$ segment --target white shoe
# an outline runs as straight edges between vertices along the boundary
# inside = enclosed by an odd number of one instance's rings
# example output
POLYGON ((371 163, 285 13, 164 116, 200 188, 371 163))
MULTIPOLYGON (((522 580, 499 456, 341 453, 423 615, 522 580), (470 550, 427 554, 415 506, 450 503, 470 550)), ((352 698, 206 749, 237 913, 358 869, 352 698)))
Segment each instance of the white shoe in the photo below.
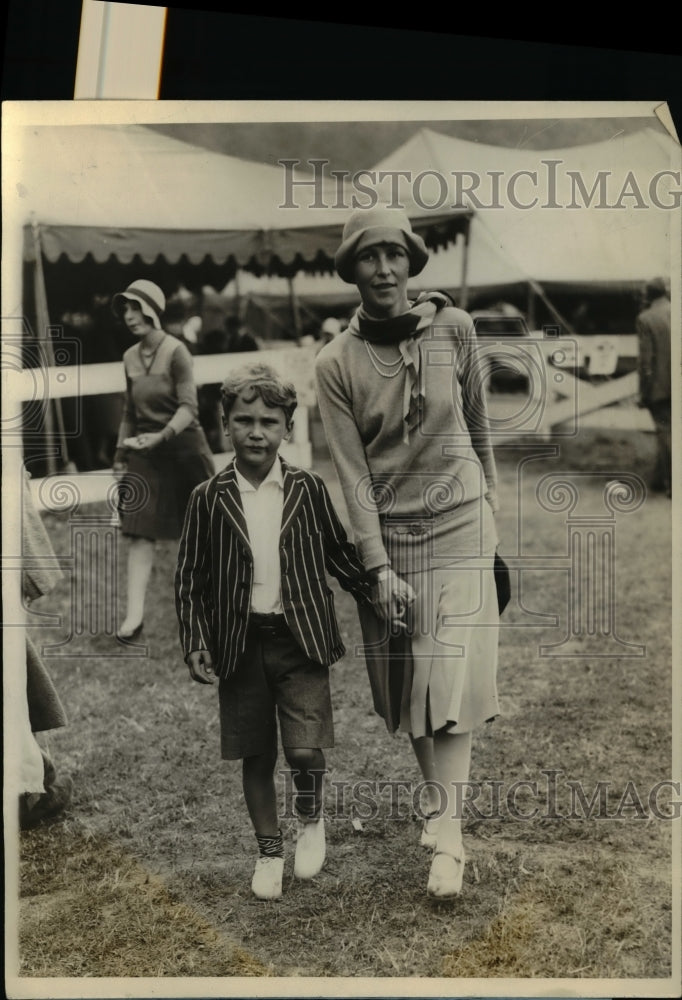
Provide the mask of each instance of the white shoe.
POLYGON ((257 860, 252 880, 251 887, 253 894, 260 899, 276 899, 282 896, 283 866, 285 861, 280 857, 267 857, 261 856, 257 860))
POLYGON ((458 857, 437 850, 433 857, 427 887, 427 895, 436 898, 452 898, 457 896, 461 893, 465 860, 463 848, 458 857))
POLYGON ((436 847, 438 824, 441 816, 437 814, 424 818, 420 840, 420 845, 432 850, 436 847))
POLYGON ((296 848, 294 866, 294 875, 300 879, 310 879, 317 875, 323 866, 326 854, 324 819, 320 817, 316 822, 304 822, 299 819, 297 825, 296 848))

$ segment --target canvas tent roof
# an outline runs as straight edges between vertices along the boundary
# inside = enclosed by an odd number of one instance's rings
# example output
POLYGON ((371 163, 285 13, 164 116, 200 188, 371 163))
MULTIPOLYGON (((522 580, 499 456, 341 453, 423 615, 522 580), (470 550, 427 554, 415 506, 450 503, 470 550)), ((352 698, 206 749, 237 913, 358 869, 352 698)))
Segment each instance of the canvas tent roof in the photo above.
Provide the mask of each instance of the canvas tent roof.
MULTIPOLYGON (((544 208, 549 203, 551 169, 557 182, 555 202, 563 207, 571 203, 575 181, 568 172, 578 173, 589 194, 601 170, 607 173, 604 190, 610 203, 617 201, 630 170, 648 203, 650 180, 666 170, 680 171, 680 147, 667 134, 650 129, 604 141, 559 149, 536 150, 501 147, 455 138, 423 128, 372 168, 376 172, 408 171, 412 178, 431 172, 448 180, 446 204, 461 203, 463 197, 473 211, 467 251, 466 274, 468 288, 485 290, 523 284, 540 284, 547 290, 565 286, 579 292, 637 284, 657 274, 670 275, 673 241, 679 230, 679 213, 650 204, 645 208, 633 208, 634 198, 623 197, 623 209, 598 208, 594 197, 591 207, 544 208), (455 170, 480 178, 476 202, 463 193, 475 181, 463 177, 458 190, 455 170), (520 202, 539 199, 533 209, 515 208, 508 200, 508 184, 518 174, 511 193, 520 202), (483 207, 494 202, 493 171, 499 175, 499 208, 483 207), (537 174, 537 182, 522 172, 537 174), (554 168, 542 161, 558 161, 554 168)), ((461 279, 463 246, 457 245, 433 253, 424 271, 409 282, 413 290, 438 287, 459 288, 461 279)), ((437 204, 444 194, 439 178, 424 176, 419 188, 420 206, 411 196, 412 187, 405 181, 400 188, 401 200, 409 214, 425 214, 424 205, 437 204)), ((299 295, 313 297, 353 291, 336 277, 301 275, 296 280, 299 295)), ((673 189, 680 189, 679 178, 662 178, 657 188, 657 197, 666 202, 666 184, 673 189)), ((575 201, 581 207, 584 200, 578 186, 575 201)))
MULTIPOLYGON (((650 186, 656 176, 655 196, 664 203, 675 203, 666 194, 669 189, 680 189, 679 178, 660 176, 665 171, 680 171, 680 147, 666 133, 649 128, 600 142, 559 149, 513 149, 466 141, 424 128, 374 168, 380 170, 433 171, 447 180, 448 201, 462 201, 463 188, 472 187, 471 195, 463 198, 476 209, 471 229, 468 281, 474 288, 524 278, 547 282, 638 282, 656 274, 671 273, 671 239, 679 212, 657 207, 652 201, 650 186), (515 207, 511 199, 525 205, 537 200, 532 208, 515 207), (630 196, 623 192, 630 174, 630 196), (589 194, 596 182, 597 188, 590 202, 589 194), (468 172, 458 182, 456 172, 468 172), (581 194, 581 181, 589 195, 581 194)), ((451 251, 434 258, 428 269, 431 284, 456 269, 449 262, 451 251)), ((442 191, 434 176, 430 192, 425 178, 420 200, 433 205, 442 191)))
MULTIPOLYGON (((138 256, 147 264, 161 257, 173 264, 183 256, 195 265, 208 257, 219 264, 232 259, 237 267, 277 274, 290 274, 300 270, 315 272, 329 270, 346 215, 332 209, 281 208, 285 193, 283 169, 208 151, 161 134, 143 126, 73 125, 27 127, 11 153, 13 173, 17 178, 18 209, 25 225, 24 256, 28 261, 35 255, 34 238, 27 223, 38 221, 42 253, 52 263, 64 255, 71 261, 80 262, 88 255, 101 264, 112 256, 124 264, 138 256)), ((470 211, 462 208, 429 215, 420 228, 432 246, 442 245, 468 226, 470 211)), ((324 201, 333 204, 334 191, 324 201)))

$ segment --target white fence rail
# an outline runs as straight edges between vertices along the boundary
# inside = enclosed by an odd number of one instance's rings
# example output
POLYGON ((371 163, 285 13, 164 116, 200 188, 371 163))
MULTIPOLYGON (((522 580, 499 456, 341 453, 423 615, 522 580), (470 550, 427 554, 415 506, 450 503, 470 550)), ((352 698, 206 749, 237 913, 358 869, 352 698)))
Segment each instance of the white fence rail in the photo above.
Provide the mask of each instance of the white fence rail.
MULTIPOLYGON (((126 387, 123 365, 120 361, 101 364, 28 368, 13 372, 11 391, 17 401, 32 401, 39 398, 62 398, 124 392, 126 387)), ((314 403, 314 348, 294 347, 276 350, 265 350, 257 354, 253 352, 194 356, 193 363, 195 384, 201 385, 221 382, 229 372, 245 363, 261 360, 269 364, 295 385, 300 404, 309 407, 314 403)))
MULTIPOLYGON (((577 377, 568 367, 589 365, 591 356, 608 356, 610 369, 615 367, 618 357, 634 358, 637 352, 636 336, 609 338, 608 350, 597 344, 597 338, 525 339, 518 344, 518 358, 533 375, 529 380, 529 399, 489 396, 489 410, 498 438, 514 439, 531 436, 548 439, 554 434, 575 434, 582 423, 590 422, 625 430, 652 431, 654 427, 648 411, 637 408, 638 376, 634 371, 618 378, 609 377, 606 371, 604 381, 593 382, 577 377), (613 409, 619 402, 627 405, 613 409)), ((198 386, 221 382, 229 372, 247 362, 264 360, 295 385, 299 401, 292 440, 283 446, 283 452, 291 462, 309 468, 312 463, 308 410, 316 402, 314 380, 315 346, 296 346, 253 353, 194 356, 194 379, 198 386)), ((104 364, 45 367, 13 371, 9 388, 15 402, 119 393, 126 391, 122 362, 104 364)), ((115 482, 109 469, 86 473, 59 473, 31 483, 34 499, 39 509, 61 509, 66 485, 84 503, 106 500, 115 482)), ((213 455, 216 469, 222 468, 232 455, 227 453, 213 455)))
MULTIPOLYGON (((231 371, 247 362, 262 361, 268 363, 284 378, 292 382, 296 388, 299 404, 296 411, 292 439, 282 446, 282 454, 294 464, 307 469, 312 463, 308 410, 315 401, 314 378, 315 347, 295 347, 254 352, 197 356, 193 357, 194 379, 198 386, 221 382, 231 371)), ((11 396, 12 402, 17 405, 38 400, 91 396, 126 392, 124 370, 121 361, 113 363, 29 368, 4 372, 4 388, 11 396)), ((110 496, 115 482, 110 469, 94 472, 72 473, 62 472, 32 481, 32 494, 37 507, 42 510, 64 510, 64 497, 78 498, 78 503, 102 502, 110 496)), ((216 470, 221 469, 232 456, 229 452, 213 455, 216 470)))

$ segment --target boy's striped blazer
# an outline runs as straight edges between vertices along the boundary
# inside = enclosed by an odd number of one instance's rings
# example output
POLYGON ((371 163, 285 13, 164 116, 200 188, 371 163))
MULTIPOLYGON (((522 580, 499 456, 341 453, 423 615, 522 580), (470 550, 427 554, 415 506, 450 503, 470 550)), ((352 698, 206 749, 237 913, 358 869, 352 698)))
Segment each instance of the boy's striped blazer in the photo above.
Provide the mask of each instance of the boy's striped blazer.
MULTIPOLYGON (((210 650, 216 674, 223 678, 231 674, 245 646, 253 579, 253 560, 233 462, 224 470, 194 489, 188 504, 179 550, 175 584, 176 606, 180 627, 180 638, 185 658, 196 649, 210 650)), ((316 473, 291 466, 281 458, 283 478, 283 512, 280 536, 281 592, 283 608, 288 626, 310 659, 329 666, 346 652, 338 630, 333 599, 324 570, 336 577, 342 587, 360 600, 371 604, 371 588, 360 560, 337 515, 322 479, 316 473)))

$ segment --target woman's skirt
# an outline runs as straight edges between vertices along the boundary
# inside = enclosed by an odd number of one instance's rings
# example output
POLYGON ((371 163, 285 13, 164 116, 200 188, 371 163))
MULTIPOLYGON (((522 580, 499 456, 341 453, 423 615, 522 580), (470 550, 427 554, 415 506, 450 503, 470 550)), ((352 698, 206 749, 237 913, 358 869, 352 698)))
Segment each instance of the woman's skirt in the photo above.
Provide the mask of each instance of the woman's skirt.
POLYGON ((189 496, 197 485, 214 475, 215 470, 212 455, 201 427, 188 427, 174 438, 147 452, 129 451, 127 469, 119 484, 118 507, 121 530, 126 535, 151 539, 176 539, 180 537, 189 496))
POLYGON ((407 619, 407 634, 390 634, 388 624, 380 621, 369 609, 360 609, 368 671, 376 710, 383 716, 390 731, 400 728, 416 737, 429 736, 438 731, 467 732, 500 714, 496 683, 499 619, 494 570, 494 556, 497 543, 493 514, 487 502, 481 502, 419 523, 383 524, 384 537, 393 568, 411 585, 417 596, 407 619))

